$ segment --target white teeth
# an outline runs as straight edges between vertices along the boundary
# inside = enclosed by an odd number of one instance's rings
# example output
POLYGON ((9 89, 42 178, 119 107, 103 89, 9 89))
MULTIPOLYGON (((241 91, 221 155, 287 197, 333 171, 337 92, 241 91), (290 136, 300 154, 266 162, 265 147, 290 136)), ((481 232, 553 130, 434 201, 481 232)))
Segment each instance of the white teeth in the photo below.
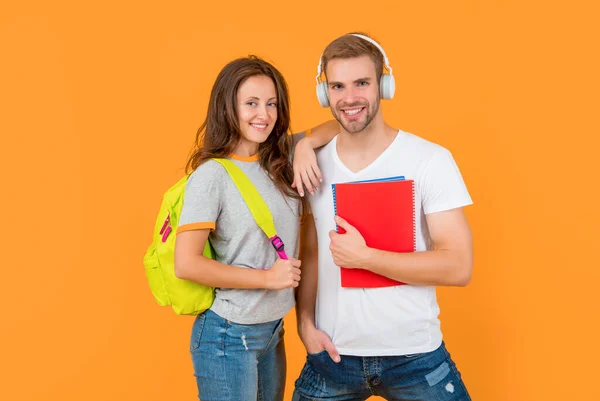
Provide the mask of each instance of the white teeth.
POLYGON ((362 109, 362 108, 360 109, 348 110, 344 110, 344 112, 348 115, 355 115, 359 113, 362 109))
POLYGON ((266 128, 267 125, 265 124, 250 124, 254 127, 258 129, 262 129, 266 128))

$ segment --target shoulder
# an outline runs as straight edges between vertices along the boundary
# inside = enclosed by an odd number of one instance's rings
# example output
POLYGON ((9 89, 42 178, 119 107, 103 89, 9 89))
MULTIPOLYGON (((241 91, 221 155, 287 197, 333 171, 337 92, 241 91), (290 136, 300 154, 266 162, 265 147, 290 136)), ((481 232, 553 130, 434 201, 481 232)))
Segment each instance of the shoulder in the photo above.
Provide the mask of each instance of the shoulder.
POLYGON ((430 159, 442 156, 446 156, 450 155, 450 151, 442 146, 417 135, 399 130, 399 136, 401 136, 401 146, 408 150, 412 153, 416 154, 424 159, 430 159))
POLYGON ((188 188, 196 186, 216 186, 224 181, 223 179, 227 174, 223 166, 213 160, 208 160, 196 168, 189 176, 187 184, 188 188))
POLYGON ((211 159, 205 162, 196 168, 189 177, 204 176, 223 176, 226 172, 223 166, 219 163, 211 159))
POLYGON ((308 130, 288 134, 288 138, 291 138, 292 141, 297 142, 302 139, 306 137, 311 135, 311 129, 306 129, 308 130))

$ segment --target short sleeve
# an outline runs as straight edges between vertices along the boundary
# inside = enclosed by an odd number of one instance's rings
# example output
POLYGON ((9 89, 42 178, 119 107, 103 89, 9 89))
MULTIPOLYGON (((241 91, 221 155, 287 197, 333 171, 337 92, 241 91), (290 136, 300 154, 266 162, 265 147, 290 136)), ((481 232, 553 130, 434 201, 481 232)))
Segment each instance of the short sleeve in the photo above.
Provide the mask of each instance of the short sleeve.
POLYGON ((302 139, 311 135, 311 130, 310 128, 305 131, 295 133, 291 135, 292 139, 292 155, 294 154, 297 143, 302 139))
POLYGON ((424 170, 420 181, 423 210, 425 214, 428 214, 445 211, 469 205, 473 203, 458 167, 449 151, 440 147, 436 151, 424 170))
POLYGON ((209 229, 214 230, 221 208, 222 195, 224 191, 223 184, 225 181, 223 175, 224 169, 215 162, 209 161, 198 167, 188 179, 184 196, 184 200, 177 233, 185 231, 204 229, 209 229))

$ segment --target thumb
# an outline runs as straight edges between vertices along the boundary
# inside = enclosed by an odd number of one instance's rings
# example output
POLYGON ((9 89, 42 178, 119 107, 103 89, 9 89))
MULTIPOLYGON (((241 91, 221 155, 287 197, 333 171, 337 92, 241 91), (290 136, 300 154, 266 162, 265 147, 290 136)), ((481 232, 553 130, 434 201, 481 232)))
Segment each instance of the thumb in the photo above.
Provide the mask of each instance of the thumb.
POLYGON ((330 357, 334 362, 338 363, 341 361, 341 357, 335 346, 332 341, 328 338, 327 338, 324 345, 325 349, 328 353, 330 357))
POLYGON ((339 216, 336 215, 335 218, 336 223, 340 226, 347 232, 355 231, 357 230, 344 219, 339 216))

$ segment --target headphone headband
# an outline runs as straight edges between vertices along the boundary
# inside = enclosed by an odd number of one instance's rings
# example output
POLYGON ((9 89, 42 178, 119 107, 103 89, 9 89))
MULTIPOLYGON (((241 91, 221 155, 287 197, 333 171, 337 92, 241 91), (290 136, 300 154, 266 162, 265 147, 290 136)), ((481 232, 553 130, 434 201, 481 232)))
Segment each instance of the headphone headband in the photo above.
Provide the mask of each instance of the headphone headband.
MULTIPOLYGON (((384 50, 381 45, 377 43, 374 39, 364 35, 351 33, 351 35, 362 39, 374 45, 381 53, 384 59, 384 63, 390 74, 392 74, 392 69, 390 65, 386 54, 384 50)), ((318 73, 316 79, 317 83, 319 83, 319 79, 323 71, 322 68, 322 59, 324 52, 323 52, 319 59, 318 69, 318 73)))

